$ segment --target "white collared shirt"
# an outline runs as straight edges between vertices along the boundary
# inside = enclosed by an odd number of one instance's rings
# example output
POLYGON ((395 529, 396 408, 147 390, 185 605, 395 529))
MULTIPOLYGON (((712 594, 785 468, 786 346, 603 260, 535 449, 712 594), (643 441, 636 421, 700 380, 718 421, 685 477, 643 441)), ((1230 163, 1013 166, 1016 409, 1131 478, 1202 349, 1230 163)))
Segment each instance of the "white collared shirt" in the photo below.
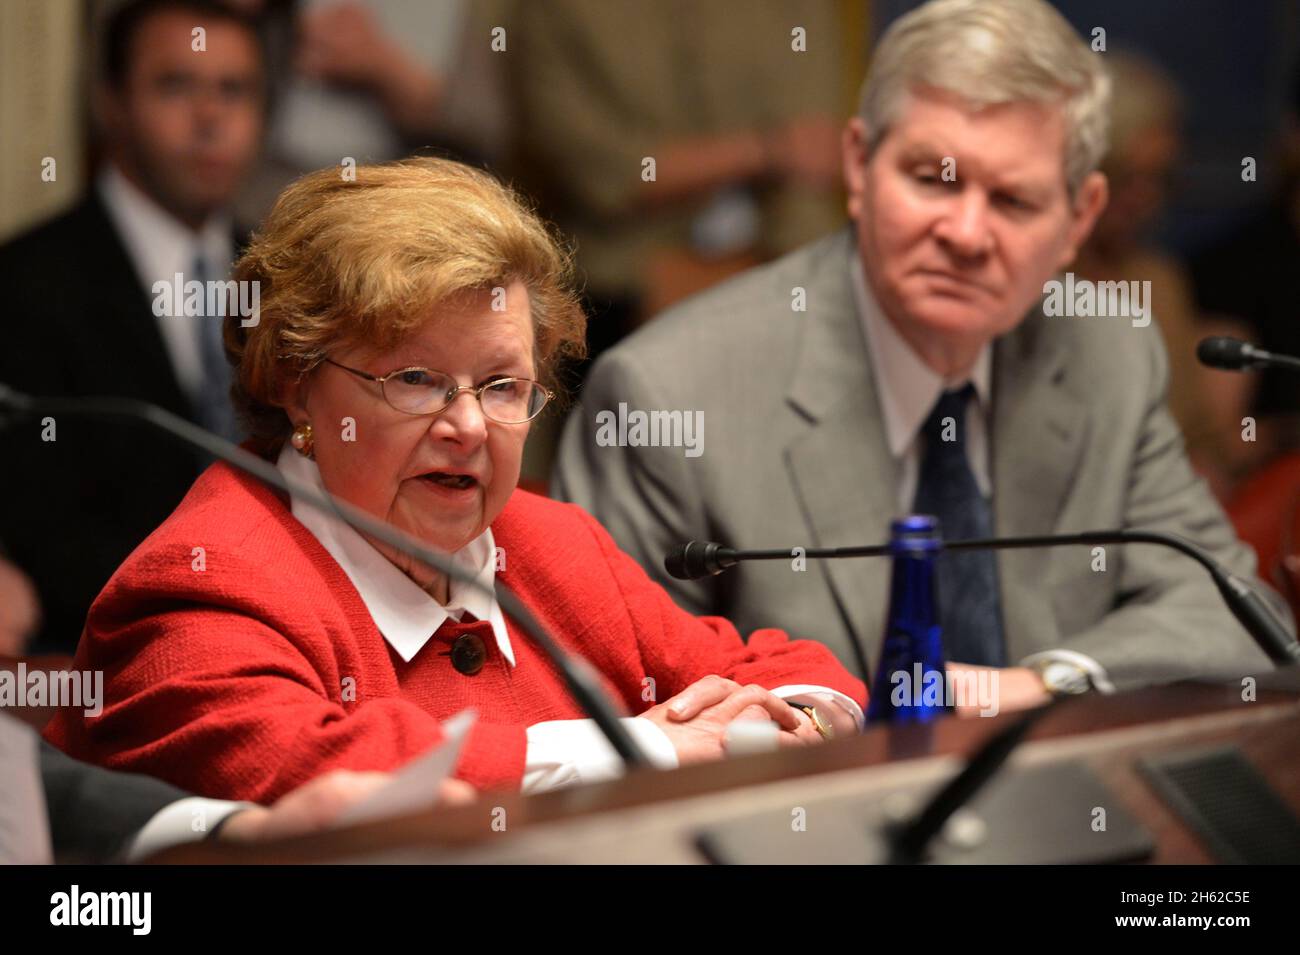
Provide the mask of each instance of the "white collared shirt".
MULTIPOLYGON (((981 494, 988 500, 992 494, 989 447, 992 369, 992 343, 985 343, 968 375, 947 380, 927 365, 884 314, 867 281, 860 257, 854 254, 850 268, 855 304, 865 330, 870 360, 890 452, 900 468, 897 492, 898 514, 912 513, 924 440, 921 429, 942 392, 972 383, 976 401, 968 406, 965 424, 965 446, 969 465, 981 494)), ((1047 660, 1059 660, 1083 669, 1091 677, 1094 687, 1103 692, 1115 692, 1104 668, 1094 659, 1075 650, 1055 649, 1032 654, 1018 663, 1021 667, 1047 660)))
MULTIPOLYGON (((311 532, 348 575, 384 639, 408 662, 449 616, 459 621, 466 611, 481 620, 490 620, 501 654, 514 666, 515 660, 505 622, 496 599, 452 580, 449 605, 444 607, 391 563, 355 530, 291 495, 291 513, 311 532)), ((544 721, 528 726, 523 792, 539 792, 569 784, 613 778, 622 772, 622 762, 592 719, 544 721)), ((664 732, 648 718, 632 717, 621 721, 656 766, 675 769, 678 764, 675 748, 664 732)), ((490 528, 451 558, 475 574, 479 582, 491 588, 495 578, 496 550, 490 528)), ((864 718, 860 706, 848 696, 830 688, 808 685, 787 685, 772 691, 784 699, 834 700, 851 713, 861 727, 864 718)), ((285 445, 276 466, 287 477, 325 491, 317 464, 285 445)))
MULTIPOLYGON (((234 253, 231 219, 226 214, 212 216, 197 233, 176 219, 132 183, 112 162, 106 164, 97 178, 97 188, 143 287, 153 301, 155 282, 164 281, 171 288, 178 273, 187 281, 193 279, 194 263, 201 254, 206 266, 208 280, 225 280, 229 275, 234 253)), ((199 400, 203 377, 200 318, 165 315, 155 317, 179 385, 193 403, 199 400)))
POLYGON ((166 848, 187 843, 202 841, 228 816, 237 811, 254 807, 256 803, 210 799, 201 797, 185 797, 162 808, 129 840, 122 852, 123 862, 138 862, 166 848))
MULTIPOLYGON (((308 529, 340 566, 356 588, 379 632, 405 662, 410 662, 448 618, 460 622, 466 613, 490 623, 500 652, 512 667, 516 663, 506 625, 497 600, 459 580, 449 580, 449 604, 443 606, 384 556, 353 528, 294 497, 291 504, 293 516, 308 529)), ((489 589, 495 581, 496 547, 490 526, 477 538, 449 557, 489 589)), ((316 462, 299 454, 286 444, 276 464, 284 476, 325 491, 316 462)))
POLYGON ((869 288, 860 259, 854 255, 851 267, 855 301, 865 332, 890 452, 900 466, 900 479, 897 494, 899 513, 911 513, 917 485, 923 443, 922 428, 942 393, 972 383, 976 401, 967 407, 964 437, 969 466, 984 498, 991 494, 988 446, 988 412, 991 400, 991 345, 985 343, 968 375, 948 380, 928 366, 886 317, 869 288))

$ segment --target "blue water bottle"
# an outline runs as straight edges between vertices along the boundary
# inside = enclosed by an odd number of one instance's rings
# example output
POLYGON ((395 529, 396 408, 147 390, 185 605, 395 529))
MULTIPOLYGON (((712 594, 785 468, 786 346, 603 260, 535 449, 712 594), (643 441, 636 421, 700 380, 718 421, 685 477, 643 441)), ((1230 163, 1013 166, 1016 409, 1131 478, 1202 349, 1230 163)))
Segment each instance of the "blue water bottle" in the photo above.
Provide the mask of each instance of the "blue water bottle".
POLYGON ((938 518, 927 515, 912 515, 892 521, 890 549, 893 561, 889 610, 882 639, 882 647, 866 715, 869 722, 904 723, 926 723, 946 712, 945 657, 935 587, 935 567, 942 545, 938 518))

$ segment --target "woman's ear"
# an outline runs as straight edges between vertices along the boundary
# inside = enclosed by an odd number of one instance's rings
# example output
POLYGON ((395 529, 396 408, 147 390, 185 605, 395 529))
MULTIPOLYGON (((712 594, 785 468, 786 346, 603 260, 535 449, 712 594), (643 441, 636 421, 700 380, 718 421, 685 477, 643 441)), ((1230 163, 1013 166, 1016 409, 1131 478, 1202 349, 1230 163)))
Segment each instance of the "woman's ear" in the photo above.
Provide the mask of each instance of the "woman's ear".
POLYGON ((286 379, 281 386, 276 402, 284 411, 294 425, 309 422, 308 402, 312 376, 311 372, 304 372, 298 376, 286 379))

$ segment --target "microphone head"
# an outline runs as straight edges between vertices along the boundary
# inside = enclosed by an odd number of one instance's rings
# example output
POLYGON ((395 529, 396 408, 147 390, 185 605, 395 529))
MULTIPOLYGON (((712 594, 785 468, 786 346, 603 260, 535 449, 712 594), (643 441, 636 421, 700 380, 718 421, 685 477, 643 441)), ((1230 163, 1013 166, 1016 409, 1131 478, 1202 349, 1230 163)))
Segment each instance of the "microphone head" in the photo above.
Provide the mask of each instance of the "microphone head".
POLYGON ((11 388, 0 382, 0 428, 4 428, 16 423, 20 420, 31 416, 34 412, 36 402, 32 397, 11 388))
POLYGON ((694 580, 704 576, 708 576, 708 572, 700 567, 699 552, 699 543, 695 541, 690 541, 675 548, 667 554, 664 560, 664 568, 671 577, 681 580, 694 580))
POLYGON ((689 541, 670 552, 664 559, 664 568, 670 576, 680 580, 694 580, 718 574, 736 561, 723 559, 730 555, 730 551, 713 542, 689 541))
POLYGON ((17 411, 28 411, 34 403, 31 397, 15 390, 0 381, 0 407, 17 411))
POLYGON ((1250 367, 1254 362, 1254 346, 1234 338, 1223 336, 1214 336, 1202 340, 1197 347, 1197 356, 1200 362, 1209 367, 1227 370, 1240 370, 1250 367))

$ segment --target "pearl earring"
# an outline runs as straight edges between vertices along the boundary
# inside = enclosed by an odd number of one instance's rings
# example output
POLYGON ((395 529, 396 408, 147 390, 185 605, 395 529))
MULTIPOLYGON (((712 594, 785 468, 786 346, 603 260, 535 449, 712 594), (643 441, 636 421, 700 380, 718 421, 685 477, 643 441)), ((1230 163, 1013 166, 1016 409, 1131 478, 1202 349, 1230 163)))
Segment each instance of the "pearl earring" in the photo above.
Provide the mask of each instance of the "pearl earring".
POLYGON ((301 455, 308 458, 314 458, 314 438, 311 423, 304 423, 297 426, 292 432, 290 440, 292 447, 301 455))

